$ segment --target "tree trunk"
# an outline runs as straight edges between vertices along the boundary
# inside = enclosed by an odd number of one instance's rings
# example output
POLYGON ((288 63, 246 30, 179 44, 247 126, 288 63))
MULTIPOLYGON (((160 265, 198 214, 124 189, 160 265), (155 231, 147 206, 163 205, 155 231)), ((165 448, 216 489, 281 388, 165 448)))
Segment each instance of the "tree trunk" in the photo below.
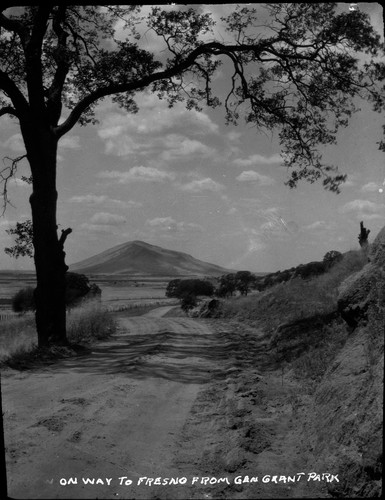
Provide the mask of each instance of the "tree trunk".
POLYGON ((59 239, 57 232, 57 223, 56 219, 57 203, 56 176, 57 140, 49 128, 33 121, 32 127, 27 125, 22 128, 28 158, 31 168, 33 183, 33 191, 30 197, 30 202, 32 211, 34 258, 36 272, 37 286, 35 292, 36 316, 36 324, 39 348, 50 344, 63 345, 68 344, 66 333, 65 277, 68 267, 65 263, 64 242, 69 230, 59 239))

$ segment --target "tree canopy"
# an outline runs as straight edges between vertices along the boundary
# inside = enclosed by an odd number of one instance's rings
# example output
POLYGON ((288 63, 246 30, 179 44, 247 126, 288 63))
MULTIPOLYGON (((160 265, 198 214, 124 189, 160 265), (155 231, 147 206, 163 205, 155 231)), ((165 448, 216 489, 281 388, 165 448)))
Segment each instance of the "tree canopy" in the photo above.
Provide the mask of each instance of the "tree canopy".
POLYGON ((301 178, 313 182, 321 177, 326 189, 337 190, 344 177, 331 165, 324 165, 317 146, 335 143, 339 127, 344 126, 356 107, 352 98, 359 96, 371 100, 379 111, 385 103, 375 81, 383 69, 383 64, 369 61, 370 56, 378 56, 380 48, 380 37, 373 29, 366 14, 358 10, 336 14, 336 3, 305 3, 237 6, 231 15, 221 20, 229 36, 230 43, 214 39, 214 22, 209 14, 201 14, 197 7, 171 10, 153 6, 145 18, 138 6, 110 6, 42 5, 7 10, 0 17, 1 34, 0 42, 3 64, 0 74, 0 87, 3 92, 1 115, 8 113, 21 119, 31 112, 43 113, 56 137, 60 138, 78 122, 83 125, 93 121, 96 103, 108 95, 128 112, 135 113, 138 109, 135 99, 136 92, 149 89, 172 104, 184 99, 188 108, 199 108, 202 101, 209 106, 218 106, 222 101, 213 92, 213 75, 228 60, 232 67, 230 90, 223 100, 228 122, 236 123, 242 114, 247 122, 269 130, 278 128, 285 165, 293 168, 288 185, 294 187, 301 178), (141 48, 144 30, 153 30, 164 43, 165 51, 158 55, 141 48), (117 38, 116 22, 123 24, 126 39, 117 38), (357 56, 361 52, 369 56, 368 61, 361 65, 357 56), (269 19, 261 23, 261 12, 263 8, 269 19))

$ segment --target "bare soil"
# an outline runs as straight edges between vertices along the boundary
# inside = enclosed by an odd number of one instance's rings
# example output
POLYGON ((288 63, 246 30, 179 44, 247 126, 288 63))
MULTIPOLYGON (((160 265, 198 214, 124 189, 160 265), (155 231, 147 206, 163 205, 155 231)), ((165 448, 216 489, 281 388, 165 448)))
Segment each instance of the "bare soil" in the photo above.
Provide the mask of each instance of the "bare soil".
POLYGON ((2 373, 2 389, 8 476, 8 493, 11 498, 133 498, 137 499, 220 498, 279 498, 328 497, 325 483, 308 481, 262 483, 263 475, 287 476, 308 471, 313 457, 303 438, 310 407, 296 382, 270 362, 268 340, 263 332, 238 322, 174 317, 168 306, 137 317, 118 315, 120 327, 117 333, 107 340, 94 344, 86 354, 24 371, 8 369, 2 373), (258 482, 237 484, 234 478, 246 478, 258 477, 258 482), (169 484, 171 478, 185 484, 169 484), (154 479, 150 484, 141 478, 154 479), (95 484, 85 484, 89 478, 95 484))

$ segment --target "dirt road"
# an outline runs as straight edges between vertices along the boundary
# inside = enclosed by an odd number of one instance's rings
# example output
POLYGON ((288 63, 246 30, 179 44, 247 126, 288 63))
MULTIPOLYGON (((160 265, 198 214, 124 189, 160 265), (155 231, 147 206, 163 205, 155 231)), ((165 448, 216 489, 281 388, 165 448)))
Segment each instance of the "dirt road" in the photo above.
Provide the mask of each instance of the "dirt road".
POLYGON ((9 496, 13 498, 131 498, 139 499, 166 498, 252 498, 257 494, 272 498, 293 496, 293 488, 285 484, 234 484, 234 476, 297 473, 303 462, 297 449, 296 430, 290 427, 292 408, 287 399, 288 386, 281 387, 281 381, 275 373, 261 373, 266 345, 263 337, 206 320, 162 316, 171 308, 159 308, 144 316, 134 317, 119 316, 120 328, 116 335, 92 347, 92 353, 80 357, 67 359, 46 367, 20 372, 8 369, 2 376, 2 386, 7 456, 9 496))

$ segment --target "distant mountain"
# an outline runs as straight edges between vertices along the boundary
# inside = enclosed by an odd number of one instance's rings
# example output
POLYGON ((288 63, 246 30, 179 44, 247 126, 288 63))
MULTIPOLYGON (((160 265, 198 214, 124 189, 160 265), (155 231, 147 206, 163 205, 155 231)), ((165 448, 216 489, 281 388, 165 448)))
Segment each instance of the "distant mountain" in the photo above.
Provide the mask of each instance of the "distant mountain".
POLYGON ((86 274, 110 274, 114 275, 123 274, 138 275, 161 276, 177 276, 194 275, 217 276, 232 272, 231 270, 212 264, 195 259, 190 255, 182 252, 165 249, 161 247, 140 241, 132 241, 114 247, 95 256, 74 264, 70 266, 70 271, 78 272, 86 274))

